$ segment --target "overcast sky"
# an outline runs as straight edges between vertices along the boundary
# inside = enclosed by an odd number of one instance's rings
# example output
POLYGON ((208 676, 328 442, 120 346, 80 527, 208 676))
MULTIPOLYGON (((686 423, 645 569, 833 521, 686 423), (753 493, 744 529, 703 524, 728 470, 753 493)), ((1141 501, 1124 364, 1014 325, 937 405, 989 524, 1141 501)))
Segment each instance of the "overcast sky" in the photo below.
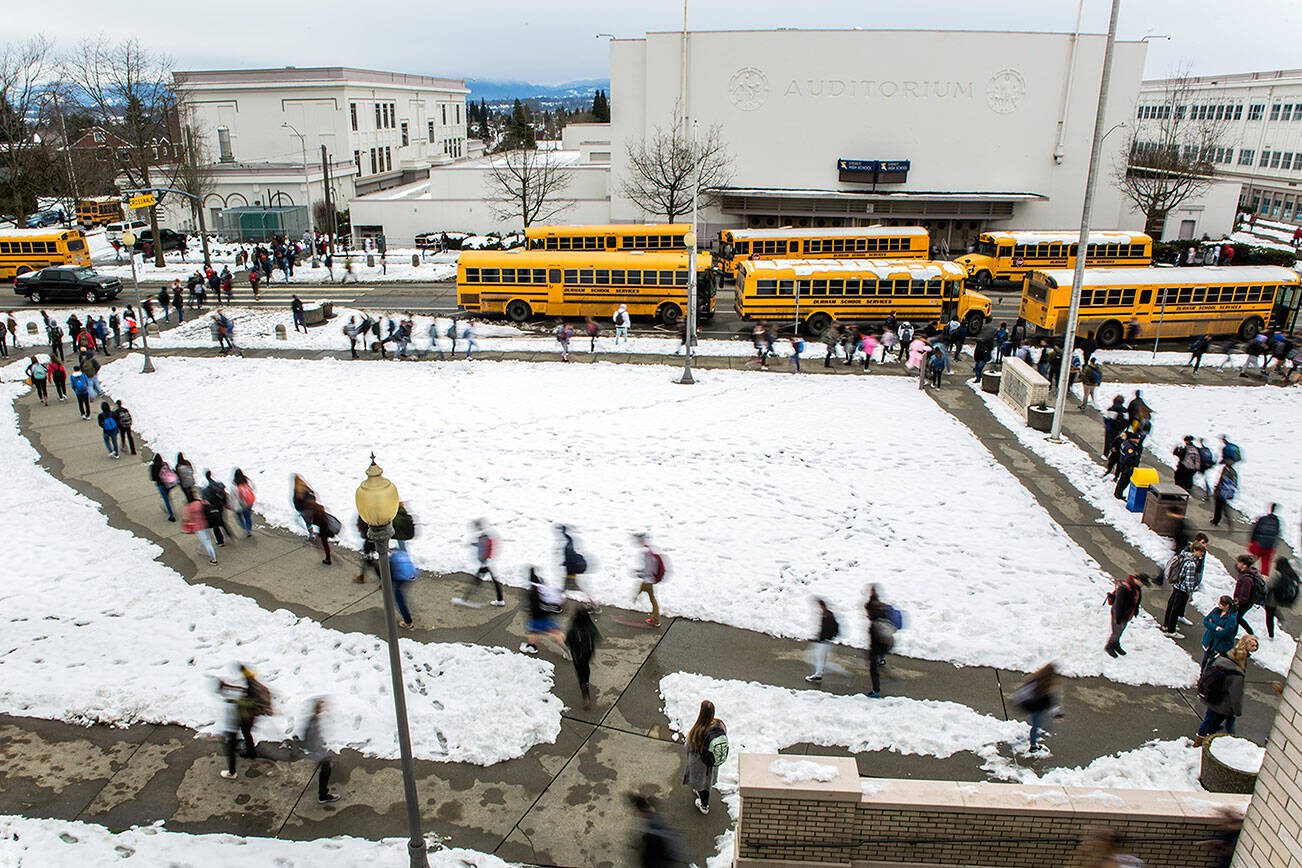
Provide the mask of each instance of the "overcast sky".
MULTIPOLYGON (((46 31, 64 45, 102 33, 116 39, 131 36, 170 52, 178 69, 345 65, 473 78, 522 79, 542 83, 608 77, 608 53, 600 31, 626 37, 681 28, 682 6, 677 0, 495 0, 491 2, 432 0, 392 0, 382 3, 330 0, 278 2, 235 0, 198 4, 136 0, 125 5, 103 0, 62 0, 54 6, 30 2, 6 4, 3 39, 46 31), (57 10, 57 27, 49 18, 57 10)), ((1146 75, 1160 78, 1184 67, 1195 73, 1239 72, 1298 66, 1302 27, 1302 0, 1124 0, 1118 35, 1125 39, 1165 33, 1172 39, 1150 41, 1146 75)), ((1071 30, 1077 5, 1071 0, 1003 0, 981 3, 964 0, 910 0, 906 3, 871 0, 745 0, 741 2, 690 0, 689 25, 693 29, 871 28, 1071 30)), ((1085 0, 1085 30, 1106 31, 1109 0, 1085 0)))

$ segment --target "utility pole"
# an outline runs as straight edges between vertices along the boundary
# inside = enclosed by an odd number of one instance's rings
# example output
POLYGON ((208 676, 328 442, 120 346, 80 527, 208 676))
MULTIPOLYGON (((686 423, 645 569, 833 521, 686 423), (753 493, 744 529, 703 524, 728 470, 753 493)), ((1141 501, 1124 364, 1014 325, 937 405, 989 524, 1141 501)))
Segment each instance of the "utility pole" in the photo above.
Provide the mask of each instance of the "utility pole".
POLYGON ((325 206, 328 223, 326 228, 328 252, 334 254, 334 236, 337 230, 336 221, 336 211, 333 204, 332 183, 329 161, 326 146, 321 144, 321 156, 325 206))
POLYGON ((688 0, 683 0, 683 19, 681 41, 680 64, 680 106, 682 129, 682 133, 685 138, 691 134, 689 118, 688 93, 688 0))
POLYGON ((1096 114, 1092 134, 1092 143, 1083 200, 1080 230, 1059 376, 1054 415, 1049 440, 1056 442, 1061 439, 1061 428, 1066 406, 1066 396, 1069 389, 1072 355, 1074 350, 1075 334, 1078 325, 1081 297, 1081 289, 1086 263, 1094 194, 1103 139, 1106 108, 1116 37, 1120 0, 1111 0, 1110 18, 1103 59, 1096 114))

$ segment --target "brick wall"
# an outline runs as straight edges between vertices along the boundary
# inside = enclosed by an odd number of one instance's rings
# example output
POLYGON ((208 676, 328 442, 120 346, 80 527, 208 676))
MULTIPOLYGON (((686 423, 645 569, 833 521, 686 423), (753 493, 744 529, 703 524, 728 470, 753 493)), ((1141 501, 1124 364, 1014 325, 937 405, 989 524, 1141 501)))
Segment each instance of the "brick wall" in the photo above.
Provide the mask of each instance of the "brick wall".
POLYGON ((741 811, 737 835, 737 868, 808 863, 831 866, 854 864, 1004 866, 1011 868, 1058 868, 1068 861, 1086 830, 1099 825, 1116 829, 1125 839, 1125 851, 1140 857, 1148 868, 1193 868, 1213 864, 1210 855, 1196 844, 1216 830, 1222 806, 1243 811, 1248 797, 1218 794, 882 779, 859 779, 854 759, 817 757, 815 761, 839 767, 834 781, 789 783, 768 773, 774 755, 741 756, 741 811))
POLYGON ((1233 864, 1235 868, 1302 868, 1302 652, 1296 653, 1284 687, 1281 701, 1249 808, 1233 864))

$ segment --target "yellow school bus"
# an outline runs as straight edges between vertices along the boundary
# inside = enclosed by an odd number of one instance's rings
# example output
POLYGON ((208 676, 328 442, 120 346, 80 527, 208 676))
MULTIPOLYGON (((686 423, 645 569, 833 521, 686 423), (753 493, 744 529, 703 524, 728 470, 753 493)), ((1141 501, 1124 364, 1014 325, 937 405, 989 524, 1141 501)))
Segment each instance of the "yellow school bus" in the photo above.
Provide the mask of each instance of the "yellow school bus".
MULTIPOLYGON (((1148 339, 1202 335, 1235 335, 1246 341, 1277 320, 1277 298, 1299 284, 1299 275, 1290 269, 1276 266, 1212 266, 1204 267, 1087 269, 1084 275, 1077 335, 1093 334, 1100 347, 1116 346, 1137 325, 1133 338, 1148 339)), ((1061 335, 1065 332, 1074 274, 1072 270, 1033 271, 1024 279, 1019 315, 1029 335, 1061 335)))
POLYGON ((690 224, 603 224, 599 225, 552 225, 532 226, 525 229, 526 247, 533 250, 586 251, 685 250, 684 238, 690 230, 690 224))
POLYGON ((91 261, 84 234, 80 229, 68 230, 56 227, 33 229, 0 229, 0 279, 11 279, 17 275, 51 266, 66 265, 91 266, 91 261))
POLYGON ((120 198, 109 196, 82 198, 78 203, 76 211, 77 220, 84 228, 89 229, 95 226, 121 221, 123 217, 123 210, 120 198))
MULTIPOLYGON (((1079 235, 1078 231, 994 231, 980 234, 974 252, 956 258, 979 288, 984 289, 996 280, 1020 282, 1031 270, 1070 269, 1075 267, 1079 235)), ((1090 233, 1087 249, 1086 267, 1149 267, 1152 260, 1152 240, 1147 234, 1136 232, 1100 231, 1090 233)))
MULTIPOLYGON (((458 258, 457 286, 458 306, 468 312, 503 315, 510 321, 521 322, 534 315, 570 317, 590 316, 608 318, 623 303, 631 316, 653 317, 669 326, 678 323, 687 309, 689 252, 571 252, 520 250, 507 251, 463 251, 458 258)), ((704 322, 712 318, 715 308, 715 289, 710 254, 697 254, 697 316, 704 322)))
POLYGON ((992 306, 990 298, 966 288, 966 272, 952 262, 923 260, 768 260, 746 261, 739 264, 735 295, 736 314, 747 319, 804 322, 806 334, 821 335, 835 320, 856 321, 883 321, 893 312, 898 319, 915 325, 961 319, 972 336, 978 334, 990 317, 992 306))
POLYGON ((725 229, 720 232, 719 264, 722 270, 736 280, 739 262, 771 259, 857 258, 862 259, 926 259, 929 255, 929 233, 924 227, 875 225, 863 227, 832 227, 756 229, 725 229))

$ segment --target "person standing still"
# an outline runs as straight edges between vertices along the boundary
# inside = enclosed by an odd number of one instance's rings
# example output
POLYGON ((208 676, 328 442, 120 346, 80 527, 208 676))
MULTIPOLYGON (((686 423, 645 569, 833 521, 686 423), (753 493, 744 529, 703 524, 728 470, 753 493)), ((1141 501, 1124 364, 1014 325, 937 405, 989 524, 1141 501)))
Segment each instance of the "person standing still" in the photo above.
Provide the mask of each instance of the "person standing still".
POLYGON ((1108 596, 1111 607, 1110 614, 1111 632, 1104 650, 1112 657, 1125 656, 1127 652, 1121 647, 1120 640, 1128 624, 1139 612, 1142 599, 1142 591, 1140 579, 1134 575, 1129 575, 1116 580, 1115 588, 1108 596))
POLYGON ((620 304, 613 317, 613 321, 615 330, 615 345, 628 342, 630 319, 626 304, 620 304))
POLYGON ((710 788, 717 784, 720 764, 727 758, 729 748, 725 722, 715 716, 715 705, 709 700, 702 700, 697 719, 688 732, 685 740, 686 764, 683 782, 689 786, 695 795, 694 803, 700 813, 705 814, 709 812, 710 788))
POLYGON ((1171 591, 1164 613, 1161 629, 1163 633, 1174 638, 1184 638, 1178 631, 1178 626, 1185 613, 1189 600, 1201 585, 1203 567, 1206 551, 1206 542, 1201 539, 1195 539, 1186 550, 1176 555, 1168 573, 1171 585, 1171 591))
POLYGON ((118 427, 121 444, 128 447, 131 455, 138 455, 132 429, 133 419, 128 409, 124 407, 122 402, 119 398, 113 410, 114 417, 118 427))

